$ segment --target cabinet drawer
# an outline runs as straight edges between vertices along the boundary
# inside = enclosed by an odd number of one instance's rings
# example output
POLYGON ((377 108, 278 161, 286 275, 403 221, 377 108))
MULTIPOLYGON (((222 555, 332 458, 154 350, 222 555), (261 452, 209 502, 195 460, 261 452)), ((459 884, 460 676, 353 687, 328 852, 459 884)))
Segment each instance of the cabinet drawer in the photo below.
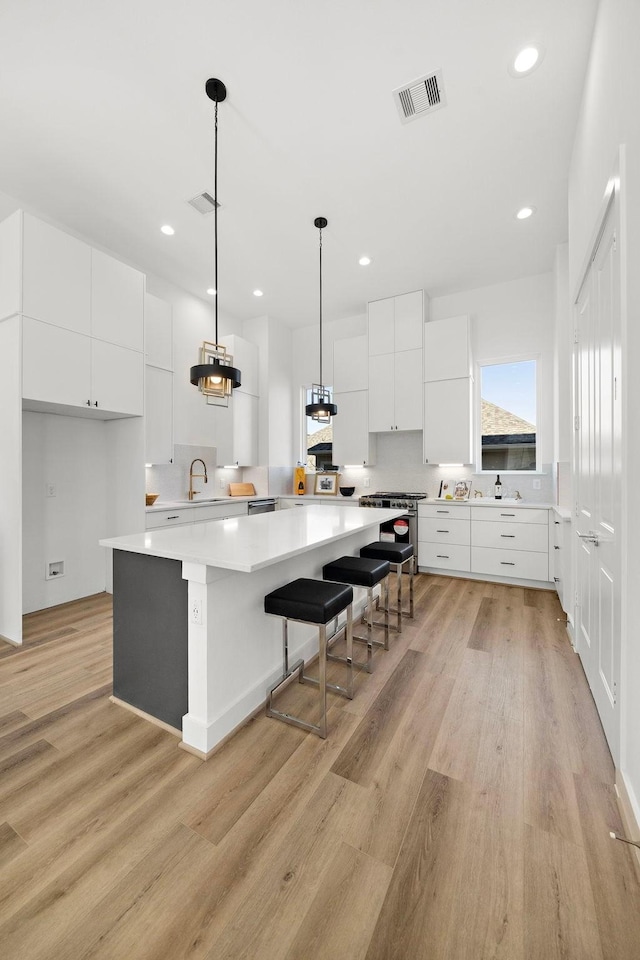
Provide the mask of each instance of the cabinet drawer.
POLYGON ((471 510, 470 506, 442 503, 436 504, 419 504, 418 511, 419 518, 427 517, 432 518, 446 518, 448 517, 458 519, 469 520, 471 515, 471 510))
POLYGON ((174 525, 187 524, 193 522, 193 510, 189 509, 183 510, 177 509, 175 510, 160 511, 146 514, 146 520, 145 525, 147 529, 163 527, 174 525))
POLYGON ((517 523, 548 524, 548 520, 549 514, 548 509, 501 507, 492 507, 471 507, 471 517, 473 520, 492 521, 506 521, 517 523))
POLYGON ((491 522, 474 520, 471 524, 471 541, 474 546, 521 550, 548 553, 548 528, 542 524, 526 523, 515 523, 508 521, 497 521, 491 522))
POLYGON ((548 581, 548 554, 525 551, 495 549, 487 547, 473 546, 471 550, 471 570, 475 573, 510 577, 542 581, 548 581))
POLYGON ((193 508, 189 511, 193 522, 199 522, 222 519, 238 516, 246 516, 248 509, 246 500, 239 503, 232 503, 228 502, 217 504, 204 505, 201 507, 193 508))
POLYGON ((426 517, 420 517, 418 526, 419 540, 439 544, 447 544, 470 545, 470 526, 469 520, 446 517, 437 519, 426 517))
POLYGON ((418 541, 418 563, 419 567, 437 568, 467 572, 470 570, 470 546, 455 544, 440 544, 418 541))

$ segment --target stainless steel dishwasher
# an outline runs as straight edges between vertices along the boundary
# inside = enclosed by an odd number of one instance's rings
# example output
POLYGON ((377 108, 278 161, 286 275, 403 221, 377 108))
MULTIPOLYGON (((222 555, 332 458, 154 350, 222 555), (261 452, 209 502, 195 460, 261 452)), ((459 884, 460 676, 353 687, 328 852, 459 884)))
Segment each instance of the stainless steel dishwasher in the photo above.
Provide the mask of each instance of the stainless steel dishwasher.
POLYGON ((257 499, 248 502, 248 516, 264 513, 276 511, 276 499, 272 498, 265 498, 263 499, 257 499))

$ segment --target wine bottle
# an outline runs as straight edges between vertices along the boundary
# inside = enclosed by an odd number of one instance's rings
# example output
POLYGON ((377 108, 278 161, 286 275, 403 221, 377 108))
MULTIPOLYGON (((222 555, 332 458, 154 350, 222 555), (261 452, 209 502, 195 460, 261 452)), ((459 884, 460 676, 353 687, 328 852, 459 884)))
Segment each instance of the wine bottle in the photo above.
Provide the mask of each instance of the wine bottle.
POLYGON ((502 486, 499 475, 497 475, 495 484, 494 488, 495 492, 494 491, 494 496, 496 500, 502 499, 502 486))

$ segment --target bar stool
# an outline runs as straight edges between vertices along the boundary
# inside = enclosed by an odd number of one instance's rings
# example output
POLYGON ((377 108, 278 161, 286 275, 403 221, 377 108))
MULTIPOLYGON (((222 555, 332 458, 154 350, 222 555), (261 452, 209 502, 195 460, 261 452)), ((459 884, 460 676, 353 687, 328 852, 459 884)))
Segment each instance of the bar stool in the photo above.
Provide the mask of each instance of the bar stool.
POLYGON ((327 689, 352 699, 353 695, 352 638, 352 613, 353 591, 350 586, 311 579, 300 578, 281 587, 265 596, 264 607, 266 613, 282 617, 283 657, 283 673, 277 682, 270 687, 267 693, 267 716, 274 717, 317 734, 324 739, 327 735, 327 689), (297 671, 300 682, 319 686, 321 716, 319 724, 313 724, 294 715, 276 710, 272 705, 273 695, 276 689, 297 671), (319 679, 308 677, 304 674, 305 661, 300 659, 290 666, 288 646, 288 621, 319 625, 319 679), (327 625, 346 609, 347 683, 346 688, 326 681, 327 642, 327 625))
POLYGON ((412 544, 406 544, 395 542, 377 541, 360 548, 360 556, 373 559, 384 560, 395 566, 397 577, 397 608, 389 612, 397 612, 397 633, 402 632, 402 615, 414 618, 414 548, 412 544), (408 614, 403 610, 402 601, 402 577, 404 565, 408 565, 409 581, 409 610, 408 614))
MULTIPOLYGON (((372 652, 373 645, 384 647, 385 651, 389 649, 389 583, 390 563, 386 560, 378 560, 362 557, 344 556, 323 566, 323 579, 367 588, 367 608, 368 614, 366 619, 367 631, 366 637, 354 634, 352 640, 367 643, 367 663, 354 662, 355 666, 365 668, 370 674, 372 670, 372 652), (384 629, 384 641, 372 638, 374 593, 374 588, 380 583, 385 612, 384 629)), ((328 654, 328 659, 344 662, 346 658, 328 654)))

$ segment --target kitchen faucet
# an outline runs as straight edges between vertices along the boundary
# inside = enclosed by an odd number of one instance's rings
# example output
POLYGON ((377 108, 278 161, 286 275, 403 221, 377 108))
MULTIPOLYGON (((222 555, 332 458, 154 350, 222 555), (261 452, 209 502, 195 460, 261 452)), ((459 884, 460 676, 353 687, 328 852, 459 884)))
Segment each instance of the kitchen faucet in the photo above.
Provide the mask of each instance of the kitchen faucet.
POLYGON ((188 498, 191 502, 199 491, 193 490, 193 480, 197 477, 204 478, 204 482, 208 483, 207 470, 206 465, 202 459, 196 458, 191 462, 189 473, 189 489, 188 498), (201 462, 205 473, 197 474, 193 474, 193 467, 196 462, 201 462))

